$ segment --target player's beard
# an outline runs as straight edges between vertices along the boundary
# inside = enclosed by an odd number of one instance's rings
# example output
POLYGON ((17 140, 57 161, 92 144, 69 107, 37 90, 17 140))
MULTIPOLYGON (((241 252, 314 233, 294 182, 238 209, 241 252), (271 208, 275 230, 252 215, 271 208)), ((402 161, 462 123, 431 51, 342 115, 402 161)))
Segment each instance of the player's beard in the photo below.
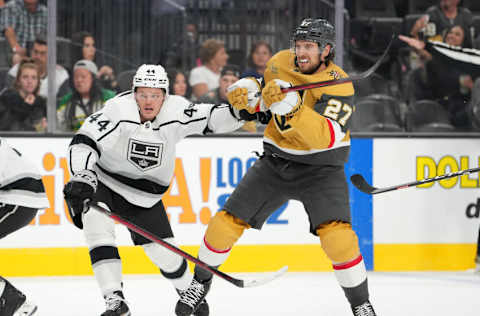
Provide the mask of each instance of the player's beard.
POLYGON ((306 69, 305 71, 301 70, 302 74, 306 74, 309 75, 313 74, 318 71, 318 70, 324 62, 325 61, 321 61, 316 65, 314 65, 306 69))

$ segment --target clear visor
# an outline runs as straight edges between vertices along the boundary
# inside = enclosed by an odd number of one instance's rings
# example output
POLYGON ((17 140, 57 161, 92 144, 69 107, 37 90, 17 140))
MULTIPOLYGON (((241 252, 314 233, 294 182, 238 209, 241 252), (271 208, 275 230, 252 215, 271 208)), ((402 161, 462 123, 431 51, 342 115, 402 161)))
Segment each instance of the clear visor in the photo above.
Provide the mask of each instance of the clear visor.
POLYGON ((296 54, 297 52, 297 41, 301 41, 313 43, 317 43, 318 44, 317 46, 318 54, 322 54, 321 53, 326 46, 326 44, 324 45, 321 44, 316 41, 306 39, 292 38, 290 41, 290 49, 292 53, 296 54))

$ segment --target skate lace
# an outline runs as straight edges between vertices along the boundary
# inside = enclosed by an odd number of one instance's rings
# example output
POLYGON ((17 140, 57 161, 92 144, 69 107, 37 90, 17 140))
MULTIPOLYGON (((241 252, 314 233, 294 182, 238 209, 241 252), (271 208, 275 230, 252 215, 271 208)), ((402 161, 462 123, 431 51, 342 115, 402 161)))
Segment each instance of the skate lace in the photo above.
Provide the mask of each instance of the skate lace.
POLYGON ((368 302, 361 305, 354 307, 354 315, 357 316, 375 316, 375 314, 371 305, 368 302))
POLYGON ((109 294, 105 297, 105 299, 106 309, 109 310, 115 311, 116 310, 120 307, 121 303, 123 302, 127 303, 126 300, 117 294, 113 293, 109 294))
POLYGON ((188 305, 194 309, 198 302, 201 300, 204 293, 204 286, 200 283, 194 279, 193 278, 192 283, 188 289, 184 291, 183 291, 181 296, 180 301, 188 305))

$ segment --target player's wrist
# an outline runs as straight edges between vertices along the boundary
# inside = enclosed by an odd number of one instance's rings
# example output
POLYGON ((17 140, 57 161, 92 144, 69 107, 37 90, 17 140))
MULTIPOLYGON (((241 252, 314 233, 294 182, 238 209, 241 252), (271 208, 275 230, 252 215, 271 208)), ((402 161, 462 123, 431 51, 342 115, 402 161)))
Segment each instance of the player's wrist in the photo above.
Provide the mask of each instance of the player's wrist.
POLYGON ((77 172, 75 174, 72 180, 78 182, 86 183, 92 187, 94 192, 96 191, 98 184, 98 180, 96 172, 92 170, 88 169, 84 169, 77 172))

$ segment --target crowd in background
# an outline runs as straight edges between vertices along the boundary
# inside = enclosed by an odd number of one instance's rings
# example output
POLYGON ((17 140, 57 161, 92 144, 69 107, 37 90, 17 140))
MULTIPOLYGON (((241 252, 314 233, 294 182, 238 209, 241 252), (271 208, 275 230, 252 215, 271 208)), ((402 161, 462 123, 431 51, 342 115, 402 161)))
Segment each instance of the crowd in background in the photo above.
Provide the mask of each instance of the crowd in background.
MULTIPOLYGON (((389 63, 397 65, 400 70, 396 76, 390 73, 376 74, 391 86, 386 89, 375 87, 370 91, 363 91, 363 83, 356 83, 357 98, 364 108, 357 108, 356 115, 361 118, 353 125, 354 131, 478 131, 480 119, 475 116, 480 112, 480 79, 476 78, 477 70, 467 73, 450 67, 431 55, 427 50, 409 46, 396 40, 396 48, 390 56, 389 63), (397 128, 387 129, 388 124, 362 124, 362 116, 375 117, 367 111, 369 103, 393 103, 397 128), (442 110, 446 118, 442 126, 429 124, 431 128, 415 129, 415 122, 426 112, 418 110, 427 102, 435 114, 432 120, 440 120, 442 110)), ((0 112, 5 113, 0 120, 0 131, 46 131, 46 100, 48 89, 47 54, 47 14, 46 1, 32 0, 0 0, 0 28, 7 44, 5 53, 10 67, 0 82, 0 112)), ((183 34, 156 61, 167 69, 170 81, 170 94, 181 95, 195 102, 226 102, 226 88, 237 80, 246 76, 262 77, 268 59, 275 53, 268 41, 257 39, 250 44, 250 49, 245 59, 231 58, 232 51, 224 42, 213 37, 200 41, 198 25, 192 22, 185 22, 183 34)), ((97 48, 95 36, 86 29, 71 35, 68 61, 57 65, 55 71, 57 106, 57 126, 60 131, 76 131, 87 116, 102 108, 105 102, 117 93, 130 89, 134 70, 116 71, 115 65, 109 64, 102 50, 97 48)), ((440 41, 452 46, 470 48, 474 54, 480 43, 480 36, 475 36, 474 16, 469 9, 461 6, 460 0, 439 0, 416 19, 406 35, 425 41, 440 41)), ((346 7, 353 19, 358 18, 358 4, 346 0, 346 7)), ((355 72, 363 67, 352 57, 345 67, 350 72, 355 72)), ((359 46, 360 39, 353 36, 347 40, 353 51, 359 46)), ((246 125, 242 131, 256 132, 258 127, 254 123, 246 125)), ((383 105, 382 112, 388 111, 389 107, 383 105)), ((382 119, 386 120, 387 115, 383 113, 382 119)), ((396 4, 400 1, 390 0, 396 4)))

